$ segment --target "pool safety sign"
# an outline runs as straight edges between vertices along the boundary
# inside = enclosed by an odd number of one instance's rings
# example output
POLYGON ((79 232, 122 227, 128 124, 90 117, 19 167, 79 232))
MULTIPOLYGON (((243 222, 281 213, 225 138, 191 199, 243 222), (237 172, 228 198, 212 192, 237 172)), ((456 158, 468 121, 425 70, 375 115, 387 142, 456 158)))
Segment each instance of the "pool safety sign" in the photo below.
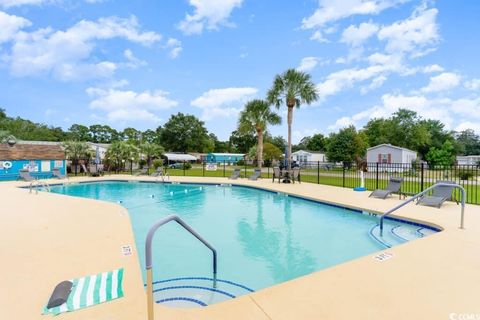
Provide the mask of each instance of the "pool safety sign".
POLYGON ((389 252, 383 252, 379 254, 374 256, 373 258, 378 261, 381 262, 385 261, 393 257, 394 255, 393 253, 389 252))
POLYGON ((133 251, 132 247, 130 246, 132 245, 124 245, 121 247, 122 255, 124 256, 128 256, 132 255, 133 251))

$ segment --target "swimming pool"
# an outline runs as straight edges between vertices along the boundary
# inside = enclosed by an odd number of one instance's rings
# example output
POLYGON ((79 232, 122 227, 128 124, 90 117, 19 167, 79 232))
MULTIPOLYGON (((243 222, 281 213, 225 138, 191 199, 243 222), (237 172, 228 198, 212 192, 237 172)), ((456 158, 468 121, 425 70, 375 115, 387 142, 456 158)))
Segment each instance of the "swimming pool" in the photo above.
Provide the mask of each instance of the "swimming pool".
POLYGON ((145 262, 144 252, 146 233, 155 222, 170 214, 177 214, 215 247, 218 253, 218 267, 217 282, 212 281, 211 252, 177 224, 167 224, 156 233, 153 245, 154 296, 158 303, 186 307, 207 305, 229 299, 357 258, 396 245, 434 233, 435 229, 426 226, 390 219, 385 221, 383 238, 378 233, 378 218, 367 213, 252 188, 231 186, 110 181, 73 184, 52 186, 50 191, 62 194, 97 199, 118 203, 128 209, 144 278, 145 262))

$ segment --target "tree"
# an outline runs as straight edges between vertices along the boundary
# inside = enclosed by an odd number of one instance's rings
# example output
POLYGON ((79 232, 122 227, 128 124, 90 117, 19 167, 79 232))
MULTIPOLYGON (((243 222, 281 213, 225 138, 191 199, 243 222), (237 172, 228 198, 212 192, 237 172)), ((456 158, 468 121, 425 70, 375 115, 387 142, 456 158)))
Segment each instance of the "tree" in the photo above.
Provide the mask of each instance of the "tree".
POLYGON ((124 140, 137 145, 141 143, 140 142, 142 138, 142 132, 134 128, 129 127, 127 128, 126 128, 122 131, 121 136, 123 139, 124 140))
POLYGON ((326 139, 324 135, 320 134, 314 134, 316 135, 305 137, 303 138, 298 145, 294 146, 294 149, 299 150, 320 151, 325 151, 326 145, 326 139))
POLYGON ((78 124, 73 124, 68 130, 67 135, 70 140, 79 141, 90 141, 91 137, 89 133, 89 128, 86 126, 78 124))
POLYGON ((434 166, 438 165, 445 166, 449 166, 455 163, 456 158, 455 155, 455 149, 452 143, 448 140, 444 142, 444 143, 440 149, 433 147, 430 149, 426 155, 426 159, 429 165, 430 166, 434 166))
POLYGON ((459 148, 458 153, 464 155, 480 155, 480 136, 476 135, 474 131, 470 129, 467 129, 456 134, 456 142, 459 148))
POLYGON ((228 141, 219 141, 217 137, 214 133, 210 133, 209 136, 210 140, 213 142, 214 146, 214 152, 224 153, 226 152, 230 152, 229 147, 230 147, 228 141))
MULTIPOLYGON (((262 157, 266 166, 270 166, 272 160, 279 160, 283 157, 283 153, 282 152, 279 148, 272 144, 268 142, 265 142, 264 144, 262 157)), ((258 162, 258 157, 257 146, 252 146, 249 151, 247 156, 251 159, 257 160, 258 162)))
POLYGON ((350 163, 356 160, 357 157, 363 157, 366 151, 367 146, 366 135, 361 133, 357 133, 357 132, 354 126, 350 126, 340 130, 338 133, 332 133, 329 138, 326 155, 329 161, 338 162, 350 163))
MULTIPOLYGON (((4 144, 5 143, 16 143, 16 141, 17 139, 7 131, 0 131, 0 143, 4 144)), ((1 108, 0 111, 1 113, 1 108)))
POLYGON ((167 150, 177 152, 208 152, 213 150, 213 144, 208 135, 208 130, 204 127, 204 123, 192 115, 186 115, 182 113, 175 114, 177 115, 172 115, 168 121, 161 130, 161 138, 162 144, 167 150))
POLYGON ((236 130, 231 133, 231 135, 229 139, 230 149, 232 149, 237 152, 244 153, 248 153, 251 147, 255 145, 256 141, 256 139, 253 133, 242 133, 237 130, 236 130))
POLYGON ((164 154, 164 149, 162 146, 149 142, 145 142, 140 145, 140 150, 142 154, 142 155, 146 157, 147 166, 148 170, 150 169, 151 165, 151 161, 155 158, 160 158, 163 152, 164 154))
POLYGON ((244 110, 240 114, 238 122, 238 130, 242 133, 250 133, 255 132, 257 137, 257 164, 260 169, 263 163, 263 136, 269 124, 274 125, 281 123, 281 117, 270 109, 270 105, 266 101, 255 99, 246 103, 244 110))
POLYGON ((272 88, 268 91, 267 98, 268 102, 274 105, 279 109, 284 102, 286 104, 288 111, 287 115, 288 133, 288 169, 291 170, 292 144, 292 131, 293 109, 295 107, 299 108, 302 103, 310 104, 318 99, 318 95, 316 91, 315 84, 311 81, 311 77, 309 74, 293 69, 289 69, 282 74, 275 77, 272 88))
POLYGON ((142 140, 142 142, 146 142, 160 144, 159 137, 156 131, 149 129, 148 129, 141 134, 142 140))
POLYGON ((66 156, 72 163, 75 167, 75 175, 77 175, 77 167, 80 159, 88 159, 92 157, 92 150, 86 142, 80 141, 65 141, 62 145, 65 151, 66 156))
POLYGON ((287 142, 282 136, 278 136, 272 137, 271 136, 266 134, 265 136, 265 140, 279 148, 283 153, 287 146, 287 142))
POLYGON ((116 170, 121 169, 125 170, 125 165, 126 161, 134 162, 138 160, 140 153, 140 149, 131 143, 124 141, 114 141, 108 149, 105 154, 105 158, 107 162, 115 166, 116 170))

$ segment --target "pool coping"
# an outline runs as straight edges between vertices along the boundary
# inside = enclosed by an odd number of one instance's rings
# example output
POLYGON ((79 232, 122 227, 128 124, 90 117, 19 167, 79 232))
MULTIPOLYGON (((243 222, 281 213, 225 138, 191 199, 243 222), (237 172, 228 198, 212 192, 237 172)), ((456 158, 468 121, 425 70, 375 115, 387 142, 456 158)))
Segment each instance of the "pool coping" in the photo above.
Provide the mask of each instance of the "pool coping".
MULTIPOLYGON (((480 264, 476 250, 480 244, 480 207, 467 205, 466 230, 458 230, 458 207, 448 203, 443 210, 409 206, 399 211, 397 216, 403 221, 407 219, 442 228, 443 232, 389 249, 396 256, 382 265, 372 260, 373 255, 366 256, 264 289, 240 298, 199 309, 187 310, 155 306, 155 309, 165 317, 184 319, 224 319, 226 314, 236 319, 290 319, 294 317, 304 319, 372 319, 369 309, 374 309, 378 318, 403 319, 408 315, 412 318, 429 318, 448 317, 449 312, 478 312, 478 300, 472 300, 473 293, 478 291, 480 287, 473 279, 477 279, 478 268, 480 264), (418 281, 420 275, 424 274, 423 282, 427 283, 427 288, 418 288, 414 292, 406 291, 403 281, 382 275, 392 274, 394 269, 401 274, 414 276, 418 281), (445 285, 452 293, 436 301, 435 309, 424 303, 426 295, 418 295, 429 291, 431 297, 438 297, 438 283, 445 285), (442 257, 442 268, 426 269, 421 264, 412 270, 408 259, 435 261, 442 257), (371 283, 369 274, 382 280, 382 291, 377 291, 376 286, 371 283), (342 292, 341 304, 332 299, 335 291, 342 292), (452 283, 452 279, 457 281, 463 279, 465 284, 460 286, 461 291, 452 283), (442 272, 454 270, 458 264, 462 266, 462 275, 455 272, 442 272), (369 302, 379 298, 383 298, 383 303, 378 306, 369 302), (394 291, 384 290, 384 285, 392 287, 392 283, 398 286, 394 291), (409 310, 398 309, 399 305, 411 304, 409 310), (432 274, 436 275, 434 282, 428 281, 432 274), (365 272, 363 277, 358 278, 359 272, 365 272), (358 283, 364 282, 365 286, 357 287, 358 283), (452 298, 460 295, 462 301, 452 298), (346 303, 351 310, 344 310, 346 303), (399 301, 393 297, 403 296, 399 301), (357 283, 352 292, 352 283, 357 283), (322 309, 316 306, 321 301, 322 309), (363 307, 359 306, 359 301, 363 303, 363 307), (297 293, 292 296, 292 290, 297 293), (410 313, 412 309, 417 313, 410 313)), ((290 186, 273 184, 268 180, 253 182, 245 181, 226 181, 230 184, 238 186, 252 186, 257 189, 274 192, 281 192, 304 199, 324 203, 326 197, 338 194, 348 197, 346 201, 332 201, 332 203, 378 214, 399 202, 395 199, 383 200, 370 200, 363 196, 342 188, 302 183, 300 189, 290 186), (367 203, 366 208, 359 208, 359 202, 367 203), (317 192, 325 192, 325 195, 317 196, 317 192)), ((175 182, 207 182, 211 184, 225 183, 226 179, 216 178, 175 177, 175 182)), ((113 312, 107 304, 86 310, 82 313, 66 314, 65 318, 78 316, 92 314, 102 314, 101 310, 113 312)), ((106 179, 115 181, 120 179, 137 180, 127 176, 117 176, 106 179)), ((99 181, 105 178, 79 178, 83 181, 99 181)), ((135 307, 141 315, 145 305, 141 303, 135 307)), ((99 202, 95 200, 83 199, 72 203, 99 202)), ((6 184, 2 182, 1 187, 14 186, 21 186, 21 183, 6 184)), ((118 209, 118 205, 109 202, 105 207, 118 209)), ((39 198, 49 198, 51 195, 43 195, 39 198)))

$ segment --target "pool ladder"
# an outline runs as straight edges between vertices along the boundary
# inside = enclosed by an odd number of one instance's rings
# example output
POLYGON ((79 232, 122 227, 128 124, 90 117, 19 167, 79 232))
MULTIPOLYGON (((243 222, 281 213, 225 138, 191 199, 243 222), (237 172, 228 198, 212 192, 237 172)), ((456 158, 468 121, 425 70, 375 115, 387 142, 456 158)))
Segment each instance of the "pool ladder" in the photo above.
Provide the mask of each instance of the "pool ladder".
POLYGON ((405 201, 386 212, 380 216, 380 236, 384 235, 383 234, 383 226, 385 217, 417 199, 426 194, 430 191, 438 187, 446 186, 455 188, 460 189, 462 197, 461 198, 461 214, 460 229, 464 229, 464 217, 466 197, 466 191, 461 185, 449 183, 440 182, 433 185, 421 192, 415 195, 411 198, 405 201))
POLYGON ((217 251, 202 237, 192 228, 187 224, 177 215, 170 215, 154 224, 150 229, 148 233, 146 238, 145 249, 146 271, 147 277, 147 298, 148 320, 154 320, 153 299, 153 283, 152 260, 152 243, 153 237, 156 231, 162 226, 172 221, 175 221, 212 251, 213 255, 213 278, 215 282, 217 271, 217 251))
POLYGON ((35 194, 38 194, 38 189, 40 186, 46 188, 44 189, 48 192, 52 191, 50 190, 50 186, 46 183, 40 180, 37 179, 30 182, 29 190, 29 193, 32 193, 32 190, 35 183, 35 194))

